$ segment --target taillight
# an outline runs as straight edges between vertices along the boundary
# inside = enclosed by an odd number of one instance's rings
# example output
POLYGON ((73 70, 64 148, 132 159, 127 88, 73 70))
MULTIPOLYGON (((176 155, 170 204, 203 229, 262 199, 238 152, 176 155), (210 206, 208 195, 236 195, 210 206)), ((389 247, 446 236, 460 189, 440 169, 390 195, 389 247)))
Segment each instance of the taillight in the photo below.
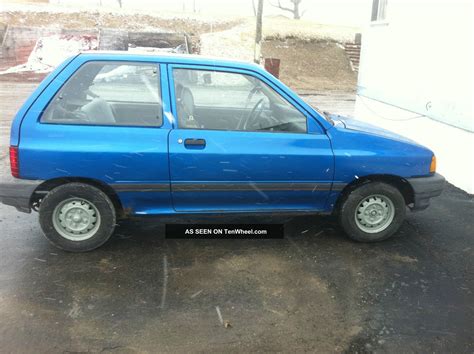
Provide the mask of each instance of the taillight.
POLYGON ((13 177, 19 178, 19 166, 18 151, 18 147, 16 146, 10 146, 9 154, 10 156, 10 161, 11 173, 13 177))

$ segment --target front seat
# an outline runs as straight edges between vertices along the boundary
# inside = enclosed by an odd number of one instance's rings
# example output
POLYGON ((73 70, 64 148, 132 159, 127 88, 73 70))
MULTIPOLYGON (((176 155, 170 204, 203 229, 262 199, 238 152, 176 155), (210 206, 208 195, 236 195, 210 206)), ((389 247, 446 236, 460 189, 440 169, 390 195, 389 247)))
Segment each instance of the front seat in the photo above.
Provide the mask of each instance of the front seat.
POLYGON ((112 109, 108 103, 108 102, 101 98, 94 98, 93 100, 82 107, 81 109, 87 116, 90 122, 94 123, 103 124, 115 124, 116 122, 112 109))
POLYGON ((178 85, 176 88, 176 98, 178 119, 179 127, 191 129, 194 128, 199 128, 199 125, 195 119, 194 114, 194 108, 195 110, 194 102, 194 98, 192 93, 190 89, 182 85, 178 85))

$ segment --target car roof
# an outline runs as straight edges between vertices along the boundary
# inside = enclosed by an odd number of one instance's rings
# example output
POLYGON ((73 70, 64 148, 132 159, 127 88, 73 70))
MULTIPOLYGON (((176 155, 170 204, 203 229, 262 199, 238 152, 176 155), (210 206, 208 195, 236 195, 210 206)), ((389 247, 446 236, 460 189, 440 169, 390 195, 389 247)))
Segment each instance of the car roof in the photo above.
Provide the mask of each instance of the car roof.
POLYGON ((251 62, 229 59, 191 54, 161 53, 116 51, 86 51, 79 54, 82 57, 86 57, 90 60, 118 60, 141 61, 158 61, 163 63, 186 64, 209 65, 214 66, 240 68, 260 71, 262 68, 258 65, 251 62))

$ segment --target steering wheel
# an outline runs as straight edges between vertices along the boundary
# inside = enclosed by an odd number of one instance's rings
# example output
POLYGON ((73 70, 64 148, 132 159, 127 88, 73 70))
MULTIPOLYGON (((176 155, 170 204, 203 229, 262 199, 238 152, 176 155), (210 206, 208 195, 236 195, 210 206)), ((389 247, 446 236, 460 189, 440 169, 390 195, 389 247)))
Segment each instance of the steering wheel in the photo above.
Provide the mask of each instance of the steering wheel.
POLYGON ((253 124, 260 116, 264 108, 263 101, 264 103, 264 97, 257 102, 247 116, 243 119, 239 125, 239 129, 244 130, 253 125, 253 124))

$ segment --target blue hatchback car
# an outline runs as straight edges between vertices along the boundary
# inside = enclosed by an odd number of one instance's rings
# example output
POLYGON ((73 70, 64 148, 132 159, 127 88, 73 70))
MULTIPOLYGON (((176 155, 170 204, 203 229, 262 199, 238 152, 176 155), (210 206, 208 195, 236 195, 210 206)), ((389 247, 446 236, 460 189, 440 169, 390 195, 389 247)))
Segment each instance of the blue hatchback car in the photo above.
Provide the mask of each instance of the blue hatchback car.
POLYGON ((13 180, 0 184, 0 201, 24 212, 39 211, 39 220, 45 236, 58 247, 70 251, 89 251, 105 243, 113 233, 117 219, 142 215, 250 213, 308 213, 337 215, 344 231, 354 240, 368 242, 383 240, 394 234, 403 222, 407 205, 412 211, 427 208, 431 197, 441 194, 445 179, 435 172, 435 156, 430 150, 396 134, 354 120, 326 114, 314 109, 273 76, 254 64, 205 58, 200 56, 178 56, 92 52, 80 54, 67 60, 46 78, 24 104, 14 119, 11 130, 10 158, 13 180))

